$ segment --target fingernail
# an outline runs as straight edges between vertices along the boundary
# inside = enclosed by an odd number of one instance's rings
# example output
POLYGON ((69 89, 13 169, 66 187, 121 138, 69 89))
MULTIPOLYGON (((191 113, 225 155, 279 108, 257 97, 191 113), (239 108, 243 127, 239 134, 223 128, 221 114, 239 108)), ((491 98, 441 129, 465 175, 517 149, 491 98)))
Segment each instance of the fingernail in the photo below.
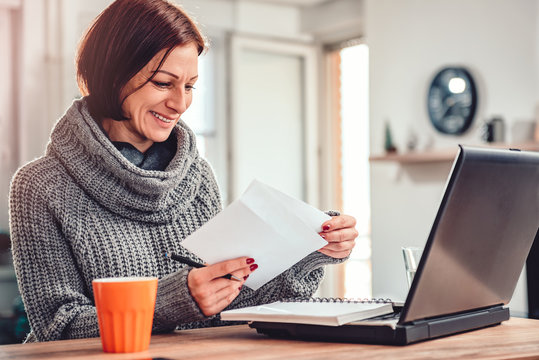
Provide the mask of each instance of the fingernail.
POLYGON ((253 271, 257 269, 258 267, 258 265, 257 264, 253 264, 250 266, 250 270, 253 271))
POLYGON ((247 264, 250 264, 254 263, 255 260, 252 258, 247 258, 246 261, 247 264))
POLYGON ((320 234, 321 237, 325 239, 326 239, 326 236, 322 234, 320 234))
POLYGON ((243 277, 244 280, 248 280, 246 279, 250 276, 248 275, 247 275, 243 277))
POLYGON ((330 229, 330 225, 324 225, 323 230, 326 231, 330 229))
POLYGON ((238 286, 238 290, 241 290, 243 286, 243 285, 239 287, 238 286))

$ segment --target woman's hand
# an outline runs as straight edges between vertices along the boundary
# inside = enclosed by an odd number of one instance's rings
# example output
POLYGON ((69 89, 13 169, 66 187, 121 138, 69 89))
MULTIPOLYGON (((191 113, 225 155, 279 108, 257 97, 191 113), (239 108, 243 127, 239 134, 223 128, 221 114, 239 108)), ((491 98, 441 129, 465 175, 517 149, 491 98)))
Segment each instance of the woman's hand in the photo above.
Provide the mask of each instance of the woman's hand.
POLYGON ((331 257, 339 259, 349 256, 355 245, 355 240, 358 235, 356 228, 355 230, 356 221, 354 217, 347 215, 339 215, 341 216, 336 216, 322 224, 323 231, 319 233, 329 244, 318 250, 320 252, 331 257))
POLYGON ((190 271, 187 278, 187 285, 192 296, 205 316, 215 315, 228 306, 238 295, 246 279, 258 266, 252 258, 243 257, 221 262, 201 268, 195 268, 190 271), (231 274, 240 280, 222 278, 225 274, 231 274))

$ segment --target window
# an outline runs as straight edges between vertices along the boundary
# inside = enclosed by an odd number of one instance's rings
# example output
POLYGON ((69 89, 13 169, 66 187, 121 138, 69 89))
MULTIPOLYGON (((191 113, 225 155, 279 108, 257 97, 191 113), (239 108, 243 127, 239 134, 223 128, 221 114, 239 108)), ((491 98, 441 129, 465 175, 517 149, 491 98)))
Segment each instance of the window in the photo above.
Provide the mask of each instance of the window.
POLYGON ((356 298, 370 298, 372 294, 372 285, 370 226, 369 142, 368 93, 369 84, 368 77, 368 47, 364 44, 355 42, 328 53, 330 78, 329 82, 332 96, 332 117, 334 139, 334 143, 337 150, 334 155, 337 163, 335 171, 334 187, 335 201, 342 212, 356 217, 359 234, 356 243, 356 247, 336 278, 340 283, 337 287, 340 296, 356 298))
POLYGON ((182 118, 196 134, 197 146, 199 152, 202 157, 207 157, 207 141, 210 141, 215 135, 215 119, 212 110, 212 97, 211 93, 212 89, 212 70, 211 72, 212 59, 208 53, 199 57, 198 73, 199 79, 195 85, 192 103, 188 110, 182 116, 182 118))
POLYGON ((188 110, 181 117, 195 133, 197 140, 197 147, 201 156, 207 159, 213 169, 221 191, 223 204, 227 205, 227 188, 228 182, 227 173, 227 129, 226 125, 227 119, 227 94, 225 66, 226 61, 225 42, 223 38, 218 36, 211 36, 211 45, 209 51, 199 57, 198 72, 199 78, 195 86, 192 103, 188 110))

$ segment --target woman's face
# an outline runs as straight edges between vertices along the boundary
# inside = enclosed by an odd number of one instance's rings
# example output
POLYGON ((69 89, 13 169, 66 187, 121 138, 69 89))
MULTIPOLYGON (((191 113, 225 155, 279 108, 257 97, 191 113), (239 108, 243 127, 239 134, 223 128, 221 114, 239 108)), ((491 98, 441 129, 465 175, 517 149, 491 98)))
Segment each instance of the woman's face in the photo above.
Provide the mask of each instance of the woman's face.
POLYGON ((120 141, 129 143, 136 147, 139 151, 144 152, 155 142, 163 142, 168 138, 173 128, 190 105, 192 101, 192 89, 198 77, 198 51, 195 44, 192 43, 176 47, 171 51, 160 69, 156 71, 158 65, 166 50, 160 52, 140 71, 127 83, 122 92, 122 98, 127 94, 132 93, 125 100, 122 107, 124 114, 129 120, 117 121, 110 119, 103 119, 103 127, 112 141, 120 141), (155 75, 152 80, 133 93, 133 90, 145 82, 155 71, 155 75))

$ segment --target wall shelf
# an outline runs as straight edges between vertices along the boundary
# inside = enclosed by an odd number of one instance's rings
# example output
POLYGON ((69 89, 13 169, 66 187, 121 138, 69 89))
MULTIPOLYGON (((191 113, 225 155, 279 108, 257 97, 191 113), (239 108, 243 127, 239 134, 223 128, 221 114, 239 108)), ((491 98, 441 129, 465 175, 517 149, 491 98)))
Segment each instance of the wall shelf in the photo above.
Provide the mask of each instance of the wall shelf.
MULTIPOLYGON (((435 163, 452 161, 456 156, 458 149, 457 147, 449 149, 437 149, 429 151, 423 151, 400 153, 394 153, 377 156, 371 156, 368 161, 375 162, 395 162, 403 164, 435 163)), ((539 151, 539 142, 529 142, 527 143, 513 144, 503 143, 499 143, 475 145, 474 146, 490 148, 515 148, 530 151, 539 151)))

